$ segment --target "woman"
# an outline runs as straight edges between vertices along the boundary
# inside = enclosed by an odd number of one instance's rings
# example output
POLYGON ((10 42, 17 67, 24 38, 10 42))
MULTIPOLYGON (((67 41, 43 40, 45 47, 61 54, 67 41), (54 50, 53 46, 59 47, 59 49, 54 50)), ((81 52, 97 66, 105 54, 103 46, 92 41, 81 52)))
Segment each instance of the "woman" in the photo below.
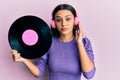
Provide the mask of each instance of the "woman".
POLYGON ((84 77, 86 77, 88 79, 92 78, 94 75, 96 70, 95 68, 93 51, 92 49, 90 40, 87 38, 83 36, 85 36, 83 30, 82 32, 81 24, 77 22, 77 15, 75 10, 71 5, 67 4, 60 4, 53 10, 52 17, 51 29, 53 34, 52 44, 48 52, 38 60, 38 62, 36 65, 31 62, 31 61, 20 56, 18 52, 16 50, 12 50, 13 57, 14 61, 22 62, 26 65, 29 70, 34 76, 39 77, 43 74, 47 66, 48 66, 49 70, 49 80, 80 80, 82 74, 83 72, 84 77))

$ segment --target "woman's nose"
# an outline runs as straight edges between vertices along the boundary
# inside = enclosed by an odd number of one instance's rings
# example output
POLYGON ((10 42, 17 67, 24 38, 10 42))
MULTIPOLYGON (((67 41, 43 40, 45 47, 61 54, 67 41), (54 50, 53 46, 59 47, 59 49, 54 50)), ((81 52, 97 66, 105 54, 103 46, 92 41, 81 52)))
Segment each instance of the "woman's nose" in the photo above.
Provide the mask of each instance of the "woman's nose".
POLYGON ((62 20, 62 26, 65 26, 66 25, 66 21, 64 20, 62 20))

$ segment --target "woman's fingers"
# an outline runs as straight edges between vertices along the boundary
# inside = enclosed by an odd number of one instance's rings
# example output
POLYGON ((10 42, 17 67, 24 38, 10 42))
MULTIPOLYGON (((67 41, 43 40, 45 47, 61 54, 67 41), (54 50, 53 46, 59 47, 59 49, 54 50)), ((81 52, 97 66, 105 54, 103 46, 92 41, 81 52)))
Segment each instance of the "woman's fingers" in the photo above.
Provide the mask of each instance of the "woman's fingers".
POLYGON ((13 57, 13 61, 20 61, 21 56, 20 55, 19 53, 16 55, 11 56, 13 57))
POLYGON ((16 50, 11 50, 11 52, 13 55, 18 53, 18 51, 16 50))
POLYGON ((76 39, 79 43, 80 40, 81 42, 84 37, 85 39, 85 33, 83 31, 82 26, 79 22, 78 27, 80 29, 76 30, 75 37, 76 35, 76 39))
POLYGON ((18 61, 18 60, 20 57, 20 52, 19 54, 17 50, 11 50, 13 61, 18 61))
POLYGON ((85 35, 81 24, 79 22, 79 30, 80 34, 79 32, 81 38, 84 38, 85 35))

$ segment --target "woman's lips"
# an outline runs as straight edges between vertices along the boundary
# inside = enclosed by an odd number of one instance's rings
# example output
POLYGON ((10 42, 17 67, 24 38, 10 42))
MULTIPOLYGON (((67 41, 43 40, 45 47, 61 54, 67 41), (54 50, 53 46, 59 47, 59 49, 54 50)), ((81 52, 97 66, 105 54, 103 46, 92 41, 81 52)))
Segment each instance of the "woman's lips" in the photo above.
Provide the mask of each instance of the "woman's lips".
POLYGON ((61 28, 62 31, 66 31, 68 28, 61 28))

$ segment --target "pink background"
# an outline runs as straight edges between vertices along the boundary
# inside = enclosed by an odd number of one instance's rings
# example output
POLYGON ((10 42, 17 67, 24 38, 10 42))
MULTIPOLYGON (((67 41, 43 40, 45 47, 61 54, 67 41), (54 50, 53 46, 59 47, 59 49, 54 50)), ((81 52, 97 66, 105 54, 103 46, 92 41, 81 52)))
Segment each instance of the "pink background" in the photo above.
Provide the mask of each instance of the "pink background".
POLYGON ((49 25, 51 20, 51 12, 55 6, 61 3, 68 3, 72 5, 76 8, 78 15, 84 30, 87 35, 90 39, 92 43, 94 51, 96 67, 97 69, 94 79, 91 80, 118 80, 120 79, 119 75, 120 69, 120 41, 120 1, 118 0, 68 0, 70 1, 66 0, 0 0, 0 80, 46 80, 46 74, 40 79, 38 79, 31 75, 24 65, 21 63, 14 63, 12 60, 12 58, 10 52, 11 49, 8 42, 8 31, 12 23, 18 18, 25 15, 35 15, 45 20, 49 25))

